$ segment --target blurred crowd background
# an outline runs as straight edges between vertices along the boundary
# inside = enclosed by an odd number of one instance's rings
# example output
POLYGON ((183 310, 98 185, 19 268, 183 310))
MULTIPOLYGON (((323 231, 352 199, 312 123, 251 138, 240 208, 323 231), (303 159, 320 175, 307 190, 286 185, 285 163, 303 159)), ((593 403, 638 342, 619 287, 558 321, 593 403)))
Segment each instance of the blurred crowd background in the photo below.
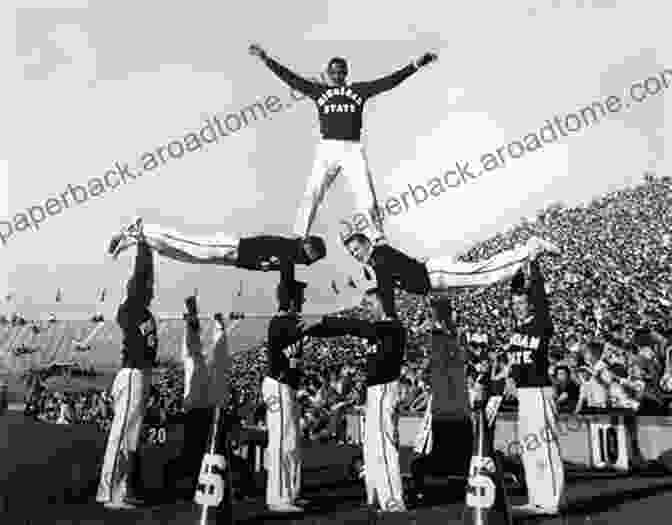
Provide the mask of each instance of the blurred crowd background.
MULTIPOLYGON (((569 208, 558 202, 538 212, 536 216, 473 247, 458 258, 467 261, 487 258, 537 235, 556 243, 563 251, 561 256, 541 258, 555 331, 550 347, 551 365, 549 371, 560 412, 577 413, 622 410, 643 414, 669 414, 672 408, 672 274, 670 270, 672 242, 672 178, 646 174, 641 184, 602 196, 585 205, 569 208)), ((365 348, 357 338, 345 337, 310 341, 304 346, 304 377, 297 395, 302 408, 302 431, 307 438, 345 440, 345 414, 363 407, 365 392, 365 348)), ((495 390, 504 396, 503 410, 516 410, 515 390, 507 379, 506 345, 511 326, 508 283, 477 290, 461 290, 453 297, 467 357, 466 376, 469 389, 478 374, 488 373, 494 382, 495 390)), ((109 395, 104 389, 57 393, 44 386, 45 374, 35 370, 25 379, 29 385, 25 412, 43 420, 69 424, 94 423, 106 430, 112 418, 109 395)), ((398 293, 398 311, 409 332, 409 343, 401 378, 403 396, 401 413, 419 413, 424 409, 432 380, 429 365, 429 315, 424 298, 398 293)), ((250 425, 263 426, 263 406, 260 401, 260 386, 266 364, 264 345, 235 354, 232 376, 235 394, 231 409, 250 425)), ((180 415, 182 409, 183 375, 180 363, 167 363, 157 372, 149 402, 147 425, 160 426, 180 415)), ((357 308, 338 315, 364 317, 365 313, 357 308)))

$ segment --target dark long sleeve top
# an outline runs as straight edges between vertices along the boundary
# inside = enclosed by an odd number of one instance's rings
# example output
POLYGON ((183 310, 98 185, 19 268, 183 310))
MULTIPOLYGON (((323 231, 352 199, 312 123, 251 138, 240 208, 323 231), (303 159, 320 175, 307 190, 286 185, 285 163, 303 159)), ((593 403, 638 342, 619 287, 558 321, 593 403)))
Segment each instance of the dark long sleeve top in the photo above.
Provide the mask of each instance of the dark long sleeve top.
POLYGON ((310 81, 301 77, 270 57, 266 57, 264 61, 271 71, 292 88, 311 98, 316 104, 319 116, 321 135, 323 139, 328 139, 352 141, 359 141, 361 137, 362 121, 364 106, 367 100, 379 94, 392 89, 414 73, 418 69, 412 63, 389 75, 373 81, 354 83, 338 87, 310 81))
POLYGON ((432 402, 432 413, 436 418, 457 419, 464 419, 468 417, 469 411, 469 404, 465 378, 466 354, 459 342, 457 334, 437 333, 432 333, 432 350, 430 358, 432 402))
POLYGON ((268 365, 268 376, 295 389, 299 388, 300 374, 300 360, 302 356, 302 339, 305 334, 298 329, 297 316, 276 316, 271 319, 268 329, 267 349, 268 365))
POLYGON ((407 338, 406 330, 400 321, 395 319, 373 322, 355 319, 349 319, 325 316, 321 323, 307 331, 308 335, 316 337, 333 337, 347 335, 357 336, 368 340, 367 351, 367 387, 386 383, 399 379, 407 338))
MULTIPOLYGON (((510 345, 507 353, 511 366, 511 374, 519 387, 551 386, 551 382, 548 376, 549 361, 548 354, 549 343, 554 331, 553 323, 550 314, 549 305, 544 286, 544 280, 537 262, 530 262, 530 280, 528 294, 528 300, 534 311, 527 319, 517 322, 509 341, 510 345)), ((513 278, 512 286, 515 289, 519 287, 518 283, 522 275, 522 271, 513 278)))
POLYGON ((296 239, 279 236, 269 235, 259 235, 240 239, 238 247, 238 257, 236 266, 240 268, 251 270, 262 270, 262 263, 266 263, 270 264, 269 269, 282 271, 285 266, 298 264, 309 265, 315 262, 308 259, 303 248, 301 239, 296 239), (270 263, 273 256, 279 260, 278 264, 270 263))
POLYGON ((154 316, 146 306, 145 298, 149 287, 153 285, 154 262, 151 250, 145 242, 139 242, 137 248, 134 271, 127 288, 128 292, 127 298, 118 309, 116 319, 122 331, 122 367, 144 369, 154 367, 156 363, 158 345, 157 326, 154 316))
POLYGON ((394 288, 398 287, 409 293, 425 295, 430 291, 430 281, 426 266, 421 262, 386 244, 375 246, 372 252, 369 262, 375 272, 378 285, 383 297, 383 307, 387 316, 396 317, 394 305, 394 288))

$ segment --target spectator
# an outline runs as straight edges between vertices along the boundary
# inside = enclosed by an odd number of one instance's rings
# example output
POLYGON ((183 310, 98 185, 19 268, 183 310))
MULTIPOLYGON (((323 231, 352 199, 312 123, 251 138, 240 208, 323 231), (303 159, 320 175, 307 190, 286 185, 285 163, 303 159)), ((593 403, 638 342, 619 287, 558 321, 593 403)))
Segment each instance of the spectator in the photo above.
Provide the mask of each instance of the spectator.
POLYGON ((578 373, 580 384, 579 398, 575 408, 575 414, 598 411, 606 409, 608 404, 608 393, 604 384, 599 380, 590 367, 584 366, 579 369, 578 373))
POLYGON ((649 365, 648 361, 643 356, 638 356, 633 359, 628 370, 628 377, 622 379, 621 384, 631 392, 632 397, 636 400, 639 413, 652 414, 660 413, 662 408, 664 408, 663 394, 658 387, 657 382, 653 380, 651 372, 646 372, 649 365))
POLYGON ((633 390, 624 386, 624 380, 626 376, 626 369, 621 365, 613 365, 615 366, 603 368, 600 372, 600 380, 606 387, 608 394, 608 408, 626 409, 635 412, 639 410, 639 402, 635 399, 633 390))
POLYGON ((556 404, 559 412, 574 412, 579 399, 580 386, 572 380, 569 367, 565 365, 560 365, 555 368, 554 385, 554 395, 556 404))

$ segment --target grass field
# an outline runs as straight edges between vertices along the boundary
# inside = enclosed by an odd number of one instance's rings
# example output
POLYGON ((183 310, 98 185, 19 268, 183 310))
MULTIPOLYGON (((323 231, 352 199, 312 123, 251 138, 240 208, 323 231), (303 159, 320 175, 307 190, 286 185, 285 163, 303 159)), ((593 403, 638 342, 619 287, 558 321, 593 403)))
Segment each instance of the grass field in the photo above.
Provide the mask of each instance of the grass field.
MULTIPOLYGON (((93 502, 97 480, 98 464, 102 455, 105 436, 93 428, 71 427, 31 421, 19 414, 9 414, 0 418, 0 517, 0 525, 103 524, 157 523, 183 525, 197 522, 198 509, 192 504, 172 504, 125 512, 107 510, 93 502)), ((304 453, 304 496, 309 500, 305 515, 292 517, 270 515, 263 505, 263 477, 258 478, 256 497, 250 501, 235 504, 236 523, 270 523, 276 521, 300 524, 368 523, 370 516, 362 504, 366 499, 362 485, 347 480, 347 470, 354 455, 360 451, 354 447, 339 447, 332 444, 307 444, 304 453)), ((660 472, 628 476, 605 473, 599 474, 571 469, 567 476, 568 506, 563 516, 543 521, 555 524, 604 523, 629 524, 646 505, 646 525, 667 524, 672 506, 672 476, 660 472), (630 516, 626 522, 622 515, 630 516)), ((439 479, 430 479, 425 505, 402 514, 378 517, 380 523, 444 524, 461 522, 464 497, 464 482, 439 479)), ((511 503, 524 503, 525 497, 520 488, 510 487, 511 503)), ((147 463, 160 461, 166 450, 155 449, 145 456, 147 463)), ((160 491, 161 482, 154 472, 144 483, 160 491)), ((179 436, 166 447, 176 446, 179 436)))
MULTIPOLYGON (((265 510, 262 498, 234 505, 234 521, 241 524, 282 522, 305 525, 364 524, 370 523, 439 524, 462 523, 464 495, 460 486, 439 480, 431 486, 431 502, 405 513, 372 516, 362 504, 365 497, 361 485, 345 484, 325 486, 318 474, 306 478, 305 495, 308 501, 305 514, 300 516, 274 515, 265 510)), ((515 523, 546 523, 550 525, 599 524, 628 525, 645 519, 647 525, 663 525, 669 523, 669 516, 672 509, 672 477, 660 478, 638 478, 625 479, 571 480, 568 487, 568 507, 560 517, 515 519, 515 523)), ((30 525, 57 524, 107 525, 146 524, 186 525, 198 523, 199 509, 195 504, 183 503, 129 511, 111 511, 94 504, 61 506, 43 510, 49 515, 32 519, 30 525)), ((524 495, 512 493, 512 504, 524 503, 524 495)))

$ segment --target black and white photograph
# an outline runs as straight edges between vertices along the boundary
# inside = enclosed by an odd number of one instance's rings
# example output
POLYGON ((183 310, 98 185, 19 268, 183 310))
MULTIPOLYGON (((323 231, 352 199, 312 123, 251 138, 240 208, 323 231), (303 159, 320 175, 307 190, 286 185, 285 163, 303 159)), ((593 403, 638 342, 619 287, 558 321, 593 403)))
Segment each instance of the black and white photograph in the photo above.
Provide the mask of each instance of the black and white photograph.
POLYGON ((568 525, 668 524, 672 513, 672 159, 665 156, 667 138, 672 146, 672 44, 667 3, 650 0, 550 0, 409 2, 330 0, 246 3, 71 0, 9 0, 0 7, 0 26, 7 46, 0 147, 0 525, 255 525, 259 524, 568 525))

